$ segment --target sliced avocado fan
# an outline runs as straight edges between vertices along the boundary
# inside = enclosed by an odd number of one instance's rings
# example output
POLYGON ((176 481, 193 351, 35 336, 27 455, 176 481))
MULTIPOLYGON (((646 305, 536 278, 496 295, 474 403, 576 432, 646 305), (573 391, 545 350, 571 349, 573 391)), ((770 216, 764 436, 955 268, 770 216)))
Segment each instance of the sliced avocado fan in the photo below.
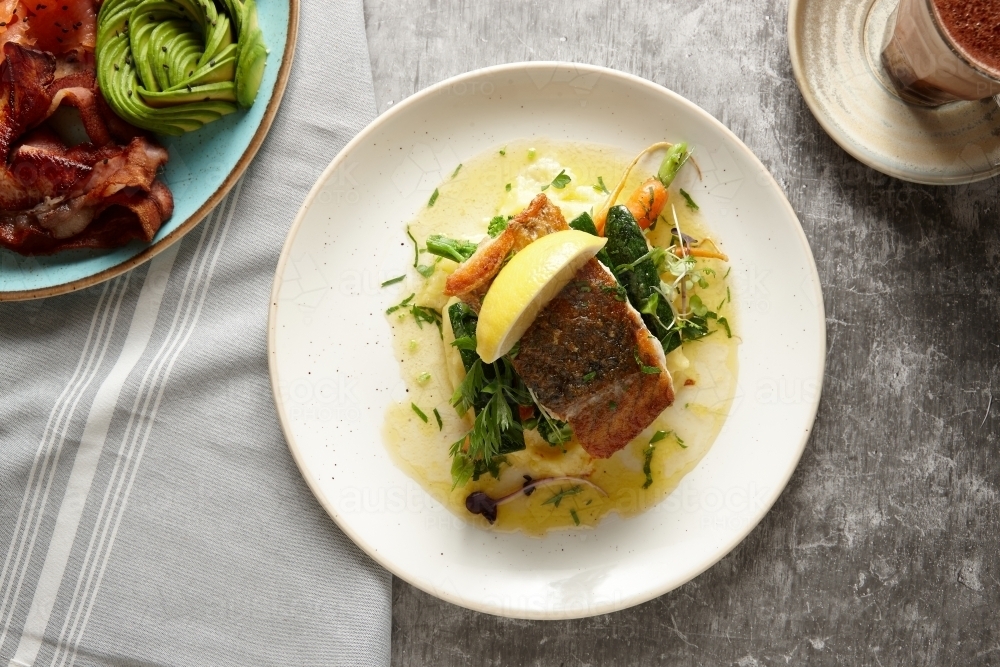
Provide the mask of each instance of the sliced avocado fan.
POLYGON ((177 135, 196 130, 205 124, 253 104, 264 73, 267 51, 258 22, 255 0, 168 0, 106 0, 99 11, 96 55, 98 83, 104 97, 115 112, 130 123, 158 134, 177 135))

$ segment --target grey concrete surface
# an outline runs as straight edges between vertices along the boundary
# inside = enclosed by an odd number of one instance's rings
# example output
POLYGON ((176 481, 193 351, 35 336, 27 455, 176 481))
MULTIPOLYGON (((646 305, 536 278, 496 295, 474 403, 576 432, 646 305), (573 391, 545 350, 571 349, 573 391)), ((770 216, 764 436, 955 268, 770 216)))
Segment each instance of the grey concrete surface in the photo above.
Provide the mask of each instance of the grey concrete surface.
POLYGON ((1000 457, 996 448, 1000 402, 992 399, 1000 354, 997 268, 1000 261, 1000 179, 963 187, 921 187, 886 178, 855 161, 830 140, 808 111, 794 83, 787 50, 785 0, 722 0, 527 2, 491 0, 365 0, 366 25, 380 111, 440 79, 484 66, 520 60, 562 59, 604 65, 645 77, 690 98, 728 125, 770 168, 797 212, 817 258, 827 309, 828 362, 818 423, 800 465, 778 503, 748 538, 720 563, 682 588, 634 609, 592 619, 555 623, 511 621, 470 612, 437 600, 397 580, 394 588, 393 665, 566 665, 874 665, 1000 665, 1000 544, 1000 457))

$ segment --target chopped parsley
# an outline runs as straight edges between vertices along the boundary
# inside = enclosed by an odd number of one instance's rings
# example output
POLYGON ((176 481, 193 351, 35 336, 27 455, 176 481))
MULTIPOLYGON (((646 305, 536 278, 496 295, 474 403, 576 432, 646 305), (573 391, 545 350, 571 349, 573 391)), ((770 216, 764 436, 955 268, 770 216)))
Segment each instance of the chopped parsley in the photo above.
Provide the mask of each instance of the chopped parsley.
POLYGON ((544 186, 540 189, 543 191, 547 190, 550 186, 560 190, 565 188, 571 181, 571 177, 566 172, 564 168, 553 180, 550 184, 544 186))
POLYGON ((411 408, 413 411, 423 422, 428 423, 428 417, 415 403, 411 403, 411 408))
POLYGON ((512 184, 511 183, 507 183, 505 186, 505 190, 506 192, 510 192, 512 188, 512 184))
POLYGON ((499 153, 501 156, 505 156, 506 154, 506 147, 505 147, 501 149, 500 149, 499 153))
POLYGON ((592 186, 595 191, 604 193, 605 194, 610 194, 610 192, 607 188, 603 180, 603 176, 598 176, 597 182, 598 181, 597 185, 592 186))
POLYGON ((601 285, 601 292, 612 293, 615 299, 620 302, 624 302, 628 299, 626 290, 622 285, 618 284, 614 286, 601 285))
POLYGON ((634 350, 635 359, 643 374, 656 375, 661 374, 661 370, 659 367, 646 365, 642 360, 640 356, 638 346, 634 350))
POLYGON ((439 190, 436 188, 432 194, 428 202, 427 207, 433 207, 437 200, 439 196, 439 190))
POLYGON ((414 245, 414 256, 413 267, 416 268, 418 264, 419 258, 419 246, 415 239, 410 231, 409 226, 406 226, 406 233, 414 245))
POLYGON ((652 445, 665 439, 671 432, 661 430, 657 430, 651 438, 648 444, 652 445))
POLYGON ((423 277, 428 278, 433 274, 435 269, 435 265, 417 265, 416 269, 423 277))
MULTIPOLYGON (((645 480, 642 488, 645 489, 652 485, 653 481, 651 465, 656 446, 651 439, 650 443, 644 451, 644 455, 643 472, 645 476, 645 480)), ((658 431, 658 433, 663 433, 662 431, 658 431)))
POLYGON ((416 294, 411 294, 398 304, 392 306, 386 310, 386 316, 402 309, 408 309, 418 325, 421 329, 425 322, 434 324, 438 327, 440 333, 442 325, 441 313, 429 307, 414 305, 410 305, 416 294))
POLYGON ((578 485, 574 485, 565 489, 561 489, 543 502, 542 505, 547 505, 551 504, 555 507, 558 508, 563 499, 581 493, 583 490, 582 486, 578 485))
POLYGON ((697 204, 693 199, 690 194, 683 189, 680 189, 680 195, 684 198, 689 209, 697 211, 701 208, 697 204))
POLYGON ((411 301, 415 298, 415 293, 412 293, 401 302, 399 304, 392 306, 386 310, 386 314, 388 315, 399 310, 408 306, 411 301))
POLYGON ((421 329, 424 322, 435 324, 441 331, 442 325, 442 316, 440 312, 429 307, 414 305, 410 307, 411 313, 421 329))
POLYGON ((405 279, 405 274, 394 278, 385 281, 385 282, 381 283, 381 287, 386 287, 400 282, 405 279))
POLYGON ((725 317, 718 317, 716 322, 726 330, 727 338, 732 338, 732 332, 729 323, 725 317))
POLYGON ((596 378, 597 374, 596 371, 591 371, 583 376, 583 381, 588 383, 592 381, 596 378))

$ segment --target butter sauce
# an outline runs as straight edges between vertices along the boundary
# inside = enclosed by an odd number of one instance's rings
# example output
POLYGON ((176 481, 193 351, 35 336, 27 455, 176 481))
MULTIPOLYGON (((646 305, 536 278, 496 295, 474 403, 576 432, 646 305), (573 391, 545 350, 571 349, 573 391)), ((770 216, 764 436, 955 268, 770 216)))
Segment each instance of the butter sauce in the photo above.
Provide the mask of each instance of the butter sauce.
MULTIPOLYGON (((487 475, 461 488, 452 489, 448 448, 472 427, 472 414, 460 418, 449 402, 462 370, 453 347, 446 312, 443 336, 433 324, 420 327, 405 309, 387 316, 392 327, 395 351, 407 389, 406 401, 389 407, 383 429, 384 441, 396 464, 457 516, 485 528, 542 536, 550 530, 593 526, 613 511, 626 518, 646 511, 664 499, 708 451, 722 427, 736 394, 739 331, 725 275, 729 265, 718 260, 700 260, 697 265, 717 272, 698 293, 710 310, 727 301, 718 312, 729 321, 734 337, 730 338, 721 330, 672 352, 667 359, 677 398, 641 435, 609 459, 592 459, 576 441, 552 447, 533 431, 525 432, 526 450, 509 455, 498 480, 487 475), (478 491, 492 498, 512 497, 497 508, 495 524, 467 509, 467 498, 478 491), (648 444, 658 430, 671 434, 656 443, 650 463, 652 483, 645 489, 644 465, 648 444), (410 402, 430 417, 426 423, 414 412, 410 402), (569 479, 536 485, 531 482, 556 477, 569 479), (432 410, 436 409, 442 420, 440 429, 432 410)), ((609 190, 613 189, 631 158, 616 149, 593 145, 537 140, 514 142, 467 161, 453 178, 442 183, 434 207, 424 207, 408 227, 421 246, 431 233, 476 240, 484 237, 487 224, 494 215, 515 215, 564 169, 572 181, 562 189, 548 187, 545 192, 569 221, 583 211, 599 208, 607 195, 596 187, 599 175, 609 190)), ((398 292, 399 300, 416 293, 413 303, 444 310, 448 299, 442 293, 444 280, 457 264, 421 253, 420 264, 436 266, 429 279, 412 270, 398 292)), ((670 220, 670 204, 675 207, 683 233, 699 238, 714 238, 699 214, 688 208, 674 186, 664 215, 670 220)), ((657 168, 644 162, 631 175, 621 201, 657 168)), ((671 226, 660 223, 648 236, 652 244, 668 246, 671 226)))

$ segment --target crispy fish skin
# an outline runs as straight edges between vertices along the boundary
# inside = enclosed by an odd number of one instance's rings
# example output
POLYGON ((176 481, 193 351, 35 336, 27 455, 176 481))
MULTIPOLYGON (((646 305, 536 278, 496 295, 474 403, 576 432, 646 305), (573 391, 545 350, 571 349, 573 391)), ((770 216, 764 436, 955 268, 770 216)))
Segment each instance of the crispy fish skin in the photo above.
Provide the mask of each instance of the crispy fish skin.
MULTIPOLYGON (((594 458, 607 458, 625 446, 674 401, 674 391, 661 346, 645 326, 639 313, 630 305, 613 274, 595 259, 590 260, 540 314, 521 339, 518 355, 513 359, 514 367, 541 404, 557 418, 570 424, 578 441, 594 458), (658 369, 659 373, 644 373, 636 355, 646 367, 658 369)), ((569 228, 559 208, 551 203, 544 194, 539 194, 523 212, 511 220, 502 235, 482 246, 447 279, 446 294, 459 297, 478 312, 482 299, 510 251, 521 249, 541 236, 569 228)))
POLYGON ((496 238, 480 246, 473 256, 459 266, 446 280, 445 294, 449 296, 460 296, 477 310, 481 300, 511 251, 519 251, 539 237, 569 228, 559 208, 551 203, 544 194, 538 194, 523 211, 512 219, 505 230, 496 238), (465 297, 474 294, 473 298, 465 297))
POLYGON ((519 352, 513 362, 516 370, 540 403, 558 419, 568 422, 581 445, 595 458, 607 458, 625 446, 674 401, 674 391, 660 343, 649 332, 637 311, 623 298, 617 281, 603 265, 592 258, 539 315, 521 339, 519 352))

